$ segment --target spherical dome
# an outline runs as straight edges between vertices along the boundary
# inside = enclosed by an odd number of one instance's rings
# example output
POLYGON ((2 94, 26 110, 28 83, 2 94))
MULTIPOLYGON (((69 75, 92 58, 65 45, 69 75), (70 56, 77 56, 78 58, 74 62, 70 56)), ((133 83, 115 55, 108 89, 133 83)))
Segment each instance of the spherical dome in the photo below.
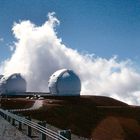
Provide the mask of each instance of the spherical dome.
POLYGON ((20 75, 22 74, 16 73, 14 74, 13 74, 9 76, 5 77, 7 76, 3 76, 0 80, 0 92, 2 93, 17 92, 25 92, 26 90, 26 83, 25 79, 20 75))
POLYGON ((81 82, 79 78, 72 70, 62 69, 57 71, 50 77, 48 84, 49 89, 52 94, 62 95, 66 96, 69 95, 67 96, 73 95, 71 96, 76 95, 80 95, 81 87, 81 82))

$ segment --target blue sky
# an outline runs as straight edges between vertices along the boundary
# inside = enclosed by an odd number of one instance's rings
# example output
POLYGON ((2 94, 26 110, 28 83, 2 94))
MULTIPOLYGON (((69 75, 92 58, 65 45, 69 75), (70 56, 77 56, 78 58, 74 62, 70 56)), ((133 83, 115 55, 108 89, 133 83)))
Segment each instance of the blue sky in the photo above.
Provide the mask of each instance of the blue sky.
POLYGON ((118 55, 120 60, 127 59, 132 59, 140 68, 140 61, 139 63, 140 55, 140 38, 140 0, 76 0, 28 0, 13 0, 15 1, 7 0, 0 0, 0 38, 3 38, 3 41, 0 41, 0 62, 11 56, 12 52, 10 51, 9 46, 14 41, 14 37, 11 30, 14 22, 18 22, 20 20, 29 20, 38 25, 42 24, 47 20, 47 16, 48 12, 55 12, 57 17, 60 21, 61 25, 57 27, 58 36, 62 38, 64 44, 68 47, 76 49, 82 52, 85 51, 89 53, 93 53, 98 56, 105 58, 110 58, 114 55, 118 55))

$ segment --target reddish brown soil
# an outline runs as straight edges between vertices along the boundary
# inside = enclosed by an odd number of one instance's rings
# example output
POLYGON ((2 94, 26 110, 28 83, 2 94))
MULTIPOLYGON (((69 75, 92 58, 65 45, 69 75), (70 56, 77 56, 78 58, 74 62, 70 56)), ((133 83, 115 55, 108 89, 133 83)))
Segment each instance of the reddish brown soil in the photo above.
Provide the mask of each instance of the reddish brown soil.
POLYGON ((24 98, 2 98, 0 104, 2 108, 7 109, 19 109, 28 108, 32 106, 34 104, 35 100, 28 100, 24 98))
MULTIPOLYGON (((71 129, 72 133, 82 136, 90 138, 92 138, 95 140, 140 140, 140 107, 133 107, 126 104, 122 102, 112 99, 113 98, 94 96, 83 96, 79 97, 49 97, 43 101, 43 105, 41 109, 33 111, 27 111, 21 112, 25 115, 29 115, 34 118, 41 120, 45 120, 49 123, 57 127, 64 129, 71 129)), ((18 99, 10 99, 12 100, 7 100, 8 107, 11 106, 16 105, 16 108, 20 107, 25 108, 28 106, 31 106, 34 102, 34 100, 18 99), (16 103, 15 104, 12 102, 16 101, 16 103)))
POLYGON ((93 131, 92 134, 92 138, 94 138, 94 140, 139 140, 140 138, 140 126, 138 121, 134 119, 130 118, 121 117, 109 116, 105 118, 104 118, 93 131))

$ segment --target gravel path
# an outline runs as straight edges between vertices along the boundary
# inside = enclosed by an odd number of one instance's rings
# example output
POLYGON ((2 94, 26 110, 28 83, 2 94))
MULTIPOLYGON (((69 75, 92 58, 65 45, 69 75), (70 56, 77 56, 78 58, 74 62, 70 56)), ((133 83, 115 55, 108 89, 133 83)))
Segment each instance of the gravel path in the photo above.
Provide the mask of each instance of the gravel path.
POLYGON ((23 134, 21 134, 23 133, 19 131, 8 122, 5 120, 0 116, 0 140, 32 140, 30 138, 23 134))

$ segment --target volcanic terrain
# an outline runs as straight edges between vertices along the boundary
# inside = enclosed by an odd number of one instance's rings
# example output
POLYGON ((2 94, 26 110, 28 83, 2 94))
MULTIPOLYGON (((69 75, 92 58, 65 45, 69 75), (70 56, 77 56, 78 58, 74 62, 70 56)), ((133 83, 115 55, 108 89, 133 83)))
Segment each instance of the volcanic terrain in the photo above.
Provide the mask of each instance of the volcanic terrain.
MULTIPOLYGON (((73 133, 87 138, 91 138, 95 140, 140 140, 140 107, 136 106, 131 106, 125 103, 119 101, 112 98, 100 96, 81 96, 73 97, 75 96, 70 97, 62 96, 48 96, 42 100, 42 106, 38 108, 31 110, 27 110, 15 111, 22 114, 30 116, 35 119, 48 121, 46 122, 59 128, 64 129, 70 129, 73 133)), ((14 98, 13 98, 1 98, 1 107, 7 109, 14 109, 18 108, 22 109, 26 108, 30 108, 36 103, 37 99, 14 98)))

